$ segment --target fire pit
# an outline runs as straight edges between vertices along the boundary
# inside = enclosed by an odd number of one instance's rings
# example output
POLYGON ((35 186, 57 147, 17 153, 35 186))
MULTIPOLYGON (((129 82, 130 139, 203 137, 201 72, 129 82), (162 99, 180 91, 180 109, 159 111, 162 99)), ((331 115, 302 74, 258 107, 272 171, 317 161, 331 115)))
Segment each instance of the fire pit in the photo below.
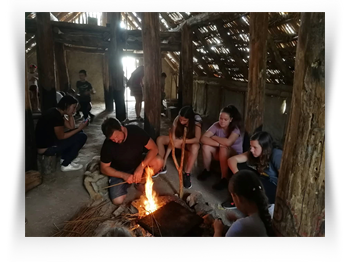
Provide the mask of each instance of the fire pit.
POLYGON ((201 231, 199 227, 202 223, 203 219, 195 213, 190 211, 181 205, 174 201, 172 201, 165 205, 154 212, 137 221, 140 225, 155 236, 165 236, 169 237, 184 236, 200 236, 201 231))

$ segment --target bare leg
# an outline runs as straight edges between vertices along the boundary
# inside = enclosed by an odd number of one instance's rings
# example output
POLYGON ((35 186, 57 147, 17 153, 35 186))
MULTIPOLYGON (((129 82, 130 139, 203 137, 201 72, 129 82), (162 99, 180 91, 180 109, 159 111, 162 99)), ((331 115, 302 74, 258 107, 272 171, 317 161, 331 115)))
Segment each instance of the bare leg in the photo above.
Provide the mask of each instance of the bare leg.
POLYGON ((210 166, 212 159, 213 155, 218 151, 218 148, 207 145, 202 145, 202 150, 203 158, 204 168, 208 171, 210 171, 210 166))
POLYGON ((154 174, 155 174, 159 171, 160 171, 163 166, 164 161, 161 157, 157 155, 157 156, 150 161, 149 166, 154 170, 154 174))
POLYGON ((158 153, 164 160, 165 150, 165 146, 169 144, 169 140, 170 140, 168 136, 159 136, 156 141, 156 142, 158 149, 158 153))
POLYGON ((115 198, 112 200, 113 204, 119 206, 117 205, 121 205, 124 201, 126 197, 126 195, 121 195, 123 196, 120 196, 116 198, 115 198))
POLYGON ((188 155, 188 159, 186 164, 185 171, 186 173, 190 173, 194 164, 195 160, 197 159, 198 153, 200 146, 199 144, 192 144, 188 146, 190 151, 188 155))
POLYGON ((137 119, 138 118, 140 118, 141 107, 142 103, 142 96, 137 95, 136 97, 135 95, 135 101, 136 99, 135 105, 135 109, 137 119))

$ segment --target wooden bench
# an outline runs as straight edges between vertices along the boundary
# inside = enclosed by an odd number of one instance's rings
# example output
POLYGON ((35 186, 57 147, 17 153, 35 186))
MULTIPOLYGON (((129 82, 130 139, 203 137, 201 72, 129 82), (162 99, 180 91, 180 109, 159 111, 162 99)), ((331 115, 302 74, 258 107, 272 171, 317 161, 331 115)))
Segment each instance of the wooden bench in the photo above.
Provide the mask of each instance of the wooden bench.
POLYGON ((37 162, 39 171, 42 175, 51 175, 55 173, 58 165, 60 161, 60 156, 56 155, 52 156, 42 155, 38 154, 37 158, 37 162))

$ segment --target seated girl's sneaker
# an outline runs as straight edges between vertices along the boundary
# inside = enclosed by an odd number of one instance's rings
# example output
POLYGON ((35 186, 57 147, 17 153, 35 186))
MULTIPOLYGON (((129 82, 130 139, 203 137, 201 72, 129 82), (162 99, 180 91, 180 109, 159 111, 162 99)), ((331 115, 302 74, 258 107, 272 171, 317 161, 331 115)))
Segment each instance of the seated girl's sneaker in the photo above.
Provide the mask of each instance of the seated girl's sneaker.
POLYGON ((65 172, 69 171, 73 171, 81 169, 83 166, 80 164, 74 164, 73 162, 67 166, 61 166, 61 171, 65 172))

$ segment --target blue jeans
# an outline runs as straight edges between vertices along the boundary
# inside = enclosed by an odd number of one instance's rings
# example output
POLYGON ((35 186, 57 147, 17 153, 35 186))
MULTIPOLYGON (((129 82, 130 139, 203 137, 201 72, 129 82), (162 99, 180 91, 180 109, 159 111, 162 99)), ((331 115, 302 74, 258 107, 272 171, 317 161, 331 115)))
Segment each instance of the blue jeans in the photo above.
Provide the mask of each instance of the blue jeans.
POLYGON ((55 145, 53 146, 48 148, 44 153, 44 155, 52 156, 53 155, 57 155, 55 154, 61 155, 61 159, 63 159, 64 160, 62 164, 63 166, 67 166, 76 158, 78 154, 80 149, 83 147, 86 142, 87 138, 87 136, 82 130, 74 135, 66 139, 62 140, 57 140, 55 145))

